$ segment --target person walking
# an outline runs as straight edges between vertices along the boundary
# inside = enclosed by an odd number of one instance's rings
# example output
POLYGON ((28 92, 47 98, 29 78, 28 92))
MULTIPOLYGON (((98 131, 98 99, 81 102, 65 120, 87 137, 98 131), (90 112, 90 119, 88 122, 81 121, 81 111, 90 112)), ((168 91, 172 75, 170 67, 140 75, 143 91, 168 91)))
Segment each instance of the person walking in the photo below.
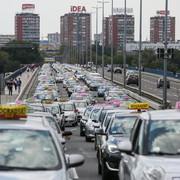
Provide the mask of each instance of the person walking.
POLYGON ((14 82, 15 92, 17 89, 17 77, 16 79, 15 77, 14 82))
POLYGON ((19 77, 17 81, 18 93, 20 93, 21 86, 22 82, 20 78, 19 77))
POLYGON ((29 75, 30 69, 31 68, 27 67, 27 78, 29 78, 29 75))
POLYGON ((9 88, 8 86, 9 90, 9 95, 13 96, 12 95, 12 91, 14 83, 13 78, 11 78, 9 84, 9 88))

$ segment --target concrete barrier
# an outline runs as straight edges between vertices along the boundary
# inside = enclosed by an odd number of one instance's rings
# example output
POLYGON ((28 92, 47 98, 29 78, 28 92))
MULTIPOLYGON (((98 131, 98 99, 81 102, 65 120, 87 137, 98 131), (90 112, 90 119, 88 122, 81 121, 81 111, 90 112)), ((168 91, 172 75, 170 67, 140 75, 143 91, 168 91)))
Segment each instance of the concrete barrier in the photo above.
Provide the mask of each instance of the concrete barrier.
POLYGON ((23 100, 27 98, 28 98, 29 95, 32 90, 35 80, 37 77, 40 70, 40 67, 36 69, 33 73, 31 77, 25 85, 23 89, 21 91, 19 95, 16 99, 17 100, 23 100))

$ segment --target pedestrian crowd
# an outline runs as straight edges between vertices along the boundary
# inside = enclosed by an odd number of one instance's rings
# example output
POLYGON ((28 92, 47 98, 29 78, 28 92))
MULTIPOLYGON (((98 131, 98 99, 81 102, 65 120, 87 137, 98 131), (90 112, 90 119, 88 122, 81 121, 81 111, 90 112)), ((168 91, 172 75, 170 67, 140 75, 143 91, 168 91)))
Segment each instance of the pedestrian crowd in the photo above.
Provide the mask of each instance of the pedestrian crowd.
POLYGON ((16 92, 18 89, 18 93, 20 93, 21 87, 22 82, 20 78, 16 79, 18 78, 13 78, 15 79, 11 78, 9 79, 8 77, 5 83, 9 91, 9 95, 13 96, 12 95, 13 91, 13 85, 15 89, 16 92))

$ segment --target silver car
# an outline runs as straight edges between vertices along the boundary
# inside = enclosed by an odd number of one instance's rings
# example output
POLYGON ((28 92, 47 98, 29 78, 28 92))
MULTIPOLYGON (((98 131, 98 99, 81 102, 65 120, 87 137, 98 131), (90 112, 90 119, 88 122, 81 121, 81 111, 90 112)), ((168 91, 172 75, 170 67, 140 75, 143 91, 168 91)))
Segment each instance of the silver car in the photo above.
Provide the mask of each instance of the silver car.
POLYGON ((136 121, 133 129, 131 135, 130 140, 124 141, 119 142, 118 147, 121 153, 125 153, 120 163, 119 168, 119 178, 123 180, 159 180, 179 180, 180 178, 180 130, 180 110, 162 110, 160 111, 153 111, 142 113, 136 121))
POLYGON ((26 179, 31 180, 57 180, 61 179, 66 180, 70 180, 74 179, 72 174, 71 167, 79 165, 83 163, 84 159, 81 155, 70 155, 65 158, 62 149, 60 141, 58 140, 57 133, 52 129, 47 121, 42 120, 38 120, 37 121, 38 117, 26 117, 28 118, 12 119, 2 119, 0 122, 0 172, 0 180, 22 180, 26 179))

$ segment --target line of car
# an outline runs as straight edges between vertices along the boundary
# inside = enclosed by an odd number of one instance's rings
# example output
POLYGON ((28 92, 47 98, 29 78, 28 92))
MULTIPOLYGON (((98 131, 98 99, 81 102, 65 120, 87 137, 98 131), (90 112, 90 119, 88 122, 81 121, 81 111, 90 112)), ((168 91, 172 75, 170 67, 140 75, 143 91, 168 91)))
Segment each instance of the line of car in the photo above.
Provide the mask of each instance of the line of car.
MULTIPOLYGON (((149 108, 147 103, 138 103, 130 97, 125 89, 118 87, 110 82, 103 79, 99 74, 90 72, 76 66, 56 63, 52 65, 47 64, 43 65, 38 77, 38 84, 35 92, 32 98, 27 99, 23 102, 19 101, 14 102, 7 106, 0 107, 0 118, 4 114, 4 119, 0 122, 2 125, 0 129, 1 135, 0 139, 3 144, 3 148, 0 152, 1 158, 0 170, 9 171, 5 173, 7 177, 15 177, 20 180, 25 179, 25 176, 32 176, 32 179, 74 179, 73 167, 81 165, 84 161, 83 155, 66 155, 65 136, 69 139, 72 132, 65 131, 66 126, 76 126, 80 121, 80 136, 84 136, 86 142, 94 141, 94 146, 97 156, 98 167, 97 172, 102 175, 102 180, 108 180, 114 177, 121 180, 134 180, 169 179, 176 180, 180 179, 180 163, 179 159, 180 145, 179 141, 180 125, 179 127, 180 103, 177 103, 177 109, 156 111, 148 111, 149 108), (20 118, 20 120, 5 120, 16 115, 8 112, 23 112, 18 110, 16 105, 26 106, 28 111, 27 118, 20 118), (67 99, 60 97, 56 83, 62 82, 70 97, 67 99), (97 104, 95 96, 104 97, 105 104, 97 104), (15 110, 7 111, 8 107, 15 108, 15 110), (61 82, 56 78, 61 76, 61 82), (12 170, 12 175, 8 173, 12 170), (14 158, 6 158, 10 156, 14 158), (46 156, 46 159, 42 158, 46 156)), ((0 171, 0 179, 5 179, 2 172, 0 171)))

